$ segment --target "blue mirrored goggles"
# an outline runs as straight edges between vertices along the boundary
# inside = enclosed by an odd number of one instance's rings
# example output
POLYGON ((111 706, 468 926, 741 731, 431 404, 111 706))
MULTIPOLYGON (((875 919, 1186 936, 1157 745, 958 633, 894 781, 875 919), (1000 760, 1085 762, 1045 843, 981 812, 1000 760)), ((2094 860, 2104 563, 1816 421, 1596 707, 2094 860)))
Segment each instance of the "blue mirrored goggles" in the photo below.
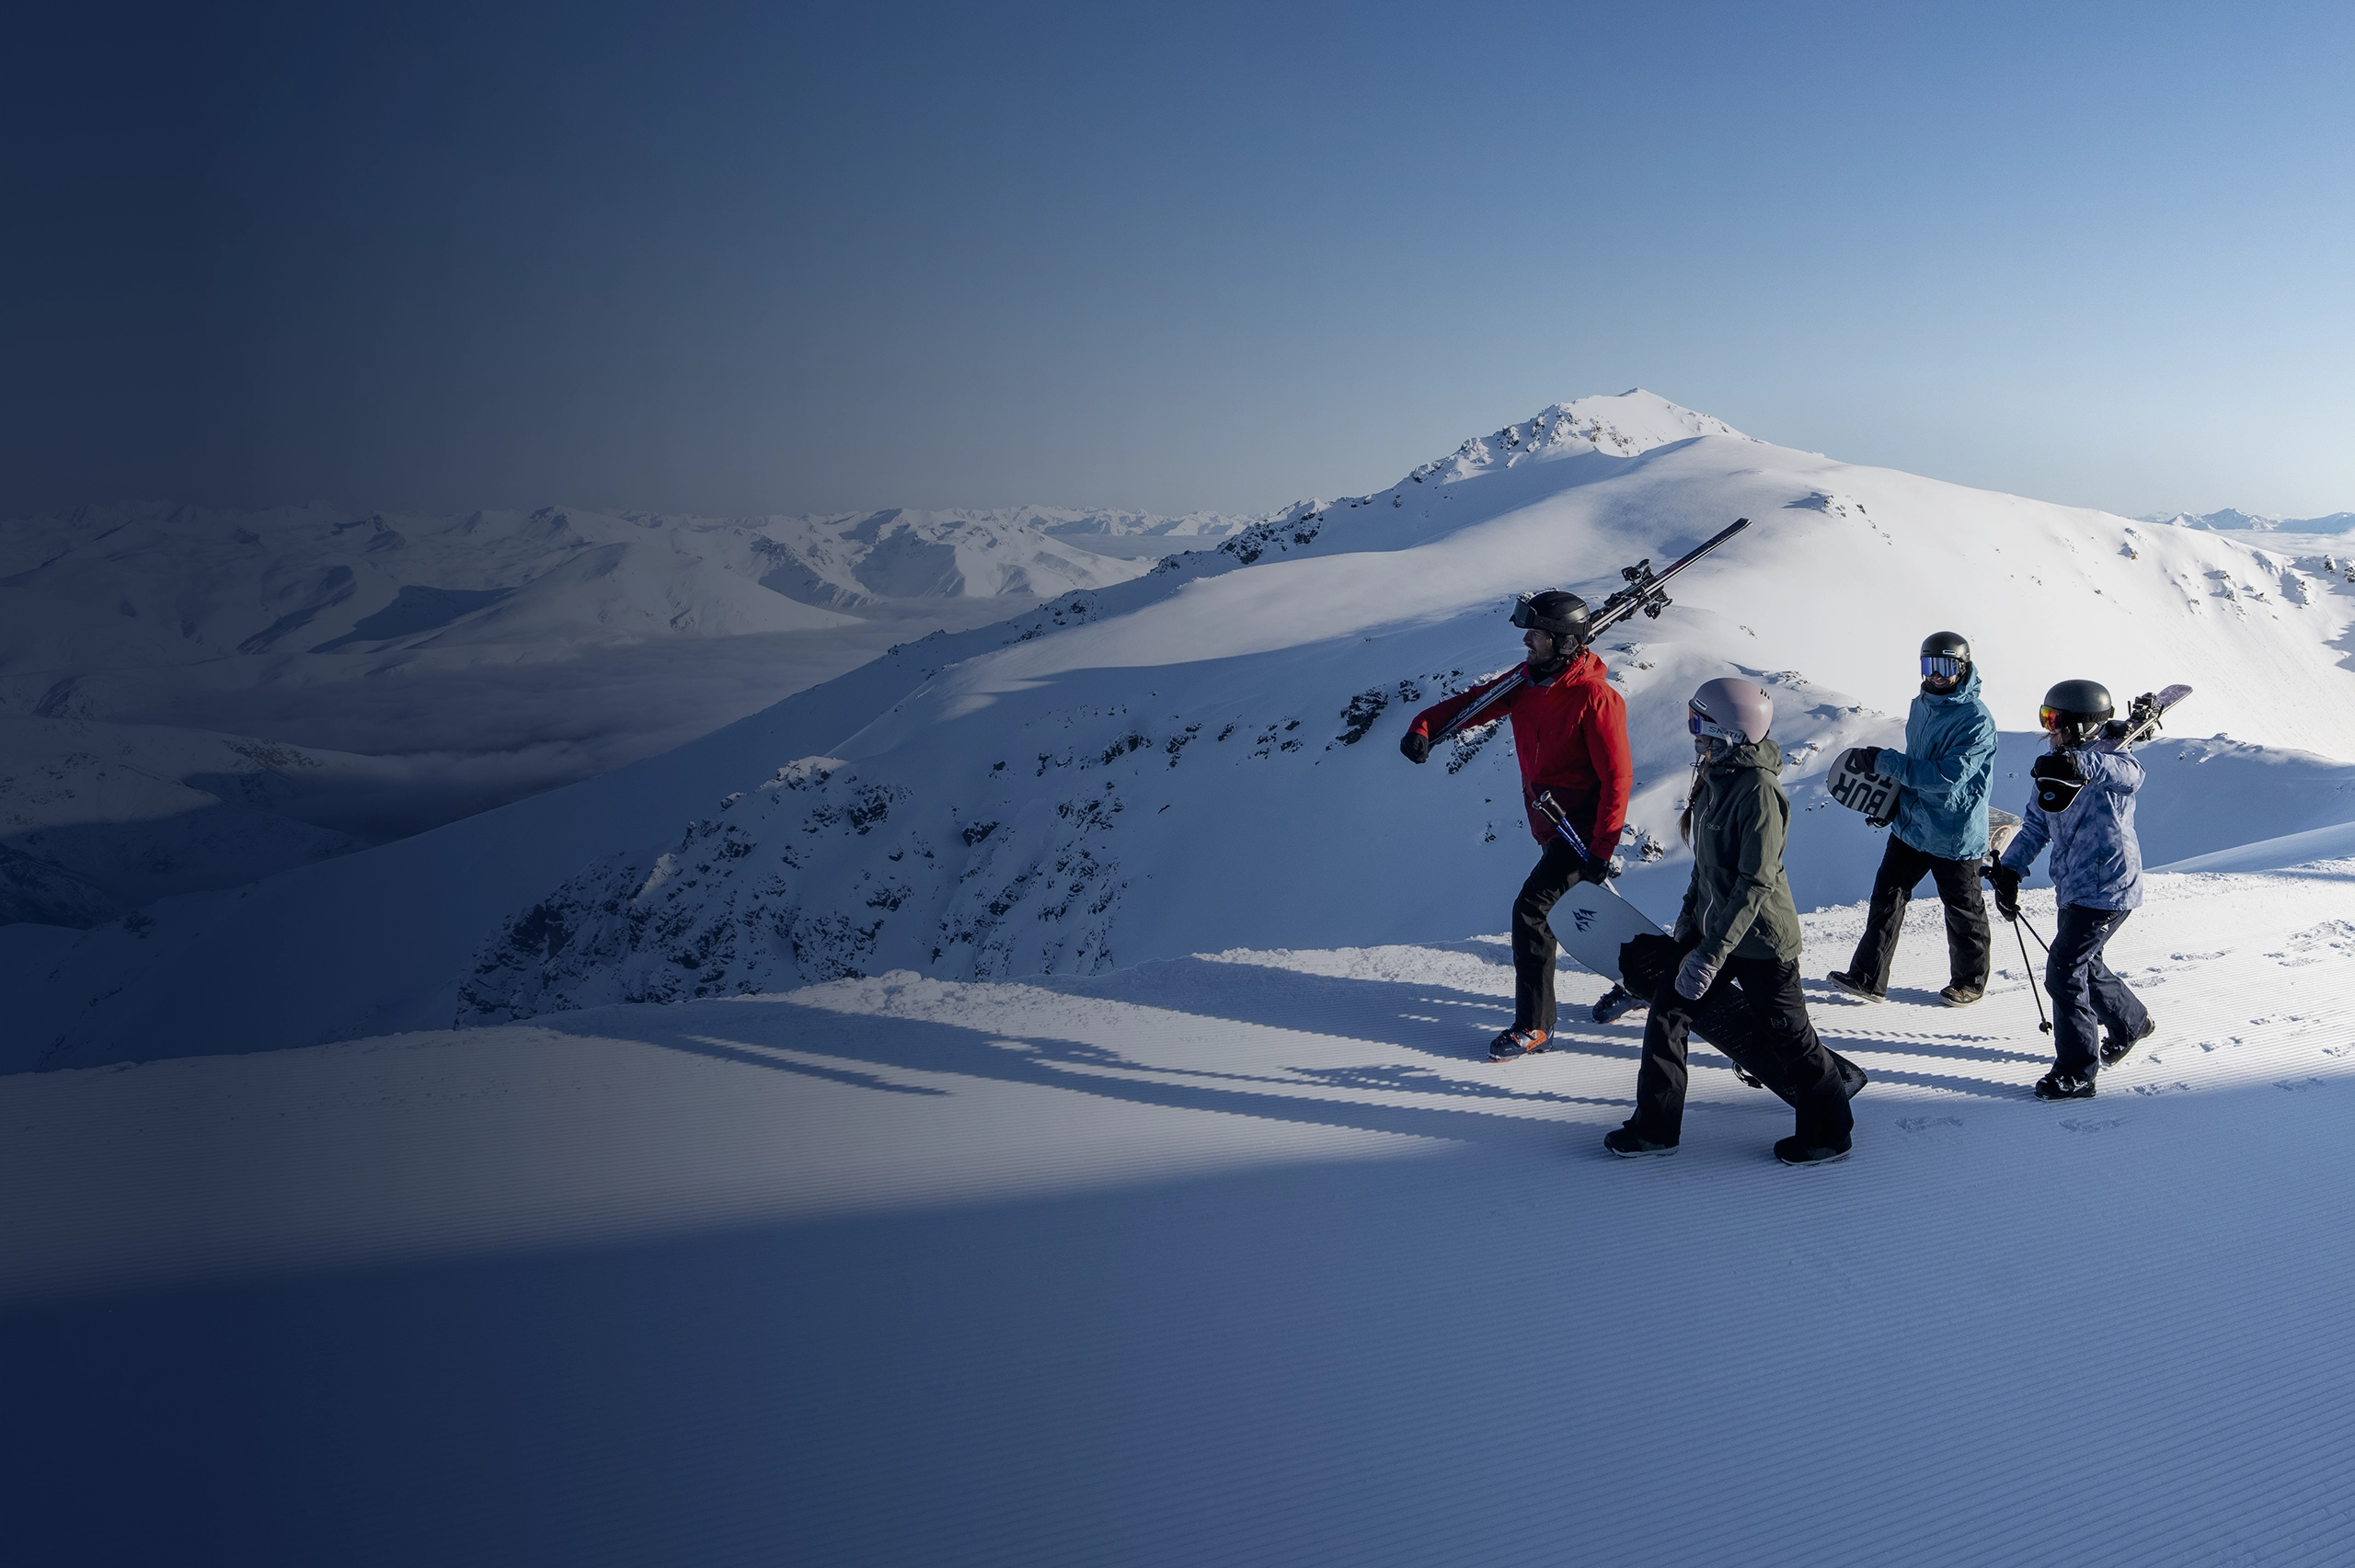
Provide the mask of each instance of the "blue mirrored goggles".
POLYGON ((1968 660, 1952 656, 1925 656, 1920 658, 1921 673, 1924 679, 1959 679, 1968 668, 1968 660))
POLYGON ((1727 739, 1739 744, 1746 741, 1746 737, 1740 733, 1722 727, 1705 715, 1696 707, 1688 705, 1688 732, 1695 737, 1711 737, 1727 739))

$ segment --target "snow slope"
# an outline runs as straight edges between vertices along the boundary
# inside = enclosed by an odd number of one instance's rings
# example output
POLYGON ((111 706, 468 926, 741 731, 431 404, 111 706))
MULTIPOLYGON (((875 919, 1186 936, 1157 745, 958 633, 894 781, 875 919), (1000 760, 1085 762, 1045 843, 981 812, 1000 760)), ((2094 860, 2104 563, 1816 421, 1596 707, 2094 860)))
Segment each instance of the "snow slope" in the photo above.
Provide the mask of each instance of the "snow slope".
MULTIPOLYGON (((2355 1536, 2344 1493, 2355 1449, 2345 1218, 2355 1197, 2341 1132, 2355 1099, 2355 948, 2345 859, 2286 876, 2160 876, 2112 950, 2161 1027, 2085 1104, 2034 1103, 2044 1050, 2014 952, 1978 1008, 1946 1010, 1935 904, 1910 921, 1888 1004, 1849 1005, 1809 987, 1818 1026, 1869 1071, 1850 1162, 1792 1173, 1766 1157, 1789 1115, 1698 1050, 1684 1147, 1672 1161, 1613 1162, 1597 1141, 1627 1113, 1637 1028, 1568 1023, 1564 1050, 1500 1067, 1475 1059, 1511 1008, 1503 938, 1342 950, 1241 948, 1086 977, 971 983, 897 972, 752 999, 596 1009, 524 1024, 0 1079, 0 1300, 11 1402, 0 1454, 22 1497, 11 1535, 29 1562, 396 1564, 1660 1563, 2182 1568, 2345 1561, 2355 1536)), ((1862 917, 1854 905, 1807 919, 1810 967, 1845 951, 1862 917)))
POLYGON ((1079 972, 1235 945, 1334 946, 1445 939, 1491 926, 1530 859, 1508 745, 1492 732, 1418 770, 1393 750, 1407 712, 1513 658, 1502 612, 1515 589, 1557 582, 1600 595, 1637 556, 1666 559, 1741 514, 1755 525, 1679 582, 1673 610, 1604 639, 1614 676, 1629 698, 1637 780, 1623 888, 1657 917, 1673 910, 1684 876, 1672 826, 1689 761, 1682 699, 1706 677, 1743 670, 1775 687, 1797 818, 1788 862, 1803 908, 1856 897, 1881 844, 1861 819, 1824 803, 1821 772, 1846 745, 1896 740, 1922 635, 1947 626, 1970 634, 2007 744, 1998 797, 2020 801, 2036 704, 2052 679, 2089 673, 2126 693, 2179 680, 2199 688, 2177 728, 2212 738, 2154 747, 2144 824, 2154 864, 2354 818, 2355 678, 2341 652, 2355 596, 2225 535, 2143 524, 1799 453, 1713 429, 1645 394, 1570 405, 1419 469, 1388 491, 1317 509, 1281 537, 1243 533, 1124 584, 1066 597, 1010 623, 925 640, 693 744, 607 777, 245 891, 159 905, 148 928, 17 944, 27 999, 19 1059, 78 1065, 236 1041, 270 1047, 637 1000, 691 1000, 902 968, 948 979, 1079 972))
POLYGON ((0 885, 0 921, 29 920, 86 925, 174 894, 244 882, 361 847, 361 841, 300 815, 327 792, 380 787, 397 770, 370 759, 317 752, 191 730, 0 714, 0 861, 17 874, 0 885))

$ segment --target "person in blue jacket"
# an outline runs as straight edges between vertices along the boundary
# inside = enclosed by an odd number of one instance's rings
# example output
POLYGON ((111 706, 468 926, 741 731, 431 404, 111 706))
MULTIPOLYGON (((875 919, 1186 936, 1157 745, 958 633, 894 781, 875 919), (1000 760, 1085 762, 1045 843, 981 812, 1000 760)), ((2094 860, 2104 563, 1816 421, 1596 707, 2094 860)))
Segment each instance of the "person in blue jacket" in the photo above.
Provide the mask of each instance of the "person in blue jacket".
POLYGON ((1907 906, 1925 873, 1933 877, 1944 906, 1951 982, 1938 993, 1948 1005, 1966 1005, 1982 1000, 1990 972, 1990 927, 1980 876, 1989 846, 1988 805, 1997 746, 1996 725, 1980 697, 1981 682, 1966 639, 1955 632, 1936 632, 1923 642, 1920 655, 1921 692, 1910 707, 1903 750, 1857 749, 1846 763, 1898 781, 1895 823, 1873 887, 1866 925, 1847 968, 1828 974, 1833 987, 1867 1001, 1883 1000, 1907 906))
MULTIPOLYGON (((2068 681, 2050 689, 2039 716, 2052 747, 2030 770, 2036 791, 2018 830, 1991 871, 1998 910, 2007 921, 2018 919, 2018 883, 2050 842, 2059 925, 2049 951, 2044 984, 2052 1001, 2056 1063, 2034 1088, 2039 1099, 2092 1098, 2099 1068, 2116 1064, 2156 1027, 2149 1011, 2105 961, 2105 945, 2142 900, 2142 862, 2134 824, 2135 797, 2145 772, 2123 745, 2130 725, 2114 722, 2108 691, 2091 681, 2068 681), (2097 1041, 2097 1023, 2107 1032, 2097 1041)), ((2147 696, 2134 704, 2137 722, 2151 712, 2147 696)))

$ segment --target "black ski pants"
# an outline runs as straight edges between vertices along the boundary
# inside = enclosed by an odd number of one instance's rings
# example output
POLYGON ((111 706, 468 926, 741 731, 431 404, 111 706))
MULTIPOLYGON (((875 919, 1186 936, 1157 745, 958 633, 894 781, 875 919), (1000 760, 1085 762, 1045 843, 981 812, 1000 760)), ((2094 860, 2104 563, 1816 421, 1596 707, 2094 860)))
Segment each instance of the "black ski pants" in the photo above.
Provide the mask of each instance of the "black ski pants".
POLYGON ((1985 898, 1980 884, 1980 860, 1952 860, 1933 855, 1906 843, 1891 831, 1873 887, 1865 929, 1855 948, 1847 973, 1877 995, 1885 993, 1907 907, 1925 873, 1933 877, 1944 907, 1951 982, 1959 988, 1983 990, 1990 976, 1991 932, 1985 898))
POLYGON ((1694 1017, 1720 1008, 1744 1008, 1763 1025, 1770 1059, 1753 1066, 1769 1090, 1784 1096, 1797 1110, 1796 1135, 1809 1147, 1849 1147, 1854 1116, 1841 1075, 1808 1017, 1797 961, 1734 957, 1726 964, 1707 991, 1697 1001, 1686 1001, 1675 990, 1675 966, 1671 966, 1655 990, 1646 1027, 1631 1126, 1647 1140, 1679 1143, 1687 1082, 1686 1043, 1694 1017))
POLYGON ((1581 861, 1565 840, 1557 838, 1547 844, 1537 864, 1529 875, 1512 908, 1511 935, 1515 974, 1515 1030, 1554 1030, 1557 1015, 1555 979, 1557 942, 1547 921, 1552 907, 1582 878, 1581 861))
POLYGON ((2048 955, 2045 983, 2052 1006, 2057 1069, 2082 1077, 2092 1077, 2098 1070, 2099 1025, 2128 1038, 2140 1031, 2148 1018, 2147 1009, 2107 964, 2103 954, 2108 940, 2122 926, 2130 912, 2070 904, 2060 907, 2056 932, 2048 955))

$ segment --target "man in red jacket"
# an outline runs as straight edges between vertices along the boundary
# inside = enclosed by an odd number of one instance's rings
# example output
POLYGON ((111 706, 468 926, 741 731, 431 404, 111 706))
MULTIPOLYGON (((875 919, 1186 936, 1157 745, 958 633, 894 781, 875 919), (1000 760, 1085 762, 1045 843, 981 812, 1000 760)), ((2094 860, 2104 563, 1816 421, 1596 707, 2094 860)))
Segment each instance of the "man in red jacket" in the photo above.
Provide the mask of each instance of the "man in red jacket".
POLYGON ((1493 687, 1520 676, 1525 681, 1482 717, 1510 715, 1529 823, 1544 852, 1512 907, 1511 944, 1516 974, 1514 1024, 1491 1042, 1490 1058, 1500 1060, 1544 1049, 1557 1020, 1554 972, 1557 944, 1546 918, 1560 898, 1580 879, 1602 883, 1620 834, 1633 785, 1624 700, 1608 685, 1603 662, 1586 647, 1590 612, 1581 600, 1568 592, 1551 590, 1525 597, 1514 616, 1530 657, 1522 668, 1438 704, 1415 716, 1400 744, 1403 754, 1418 764, 1427 760, 1436 733, 1493 687), (1535 805, 1538 793, 1550 789, 1591 853, 1582 857, 1535 805))

